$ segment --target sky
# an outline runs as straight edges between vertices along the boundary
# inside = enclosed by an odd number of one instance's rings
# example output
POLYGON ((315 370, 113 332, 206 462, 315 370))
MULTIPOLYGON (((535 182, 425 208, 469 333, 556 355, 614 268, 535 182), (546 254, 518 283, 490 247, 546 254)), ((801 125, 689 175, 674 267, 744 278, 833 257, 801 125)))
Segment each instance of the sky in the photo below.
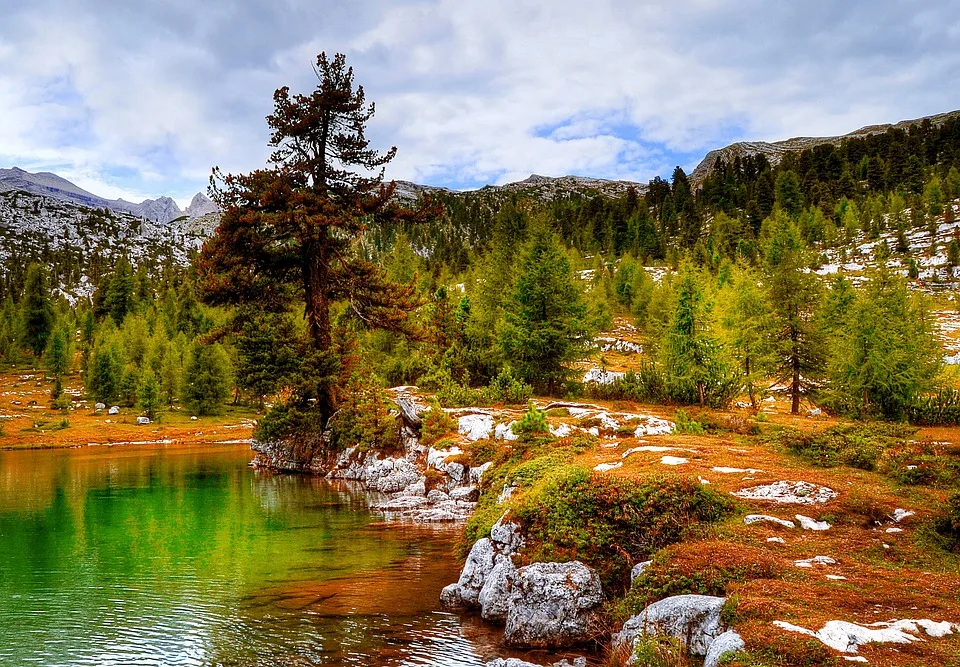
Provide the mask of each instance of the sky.
POLYGON ((137 201, 168 194, 184 205, 196 192, 205 190, 213 166, 235 174, 265 166, 269 150, 265 116, 272 111, 272 92, 281 85, 306 94, 317 84, 311 67, 320 51, 343 52, 377 111, 367 130, 373 147, 399 147, 386 177, 462 189, 521 180, 532 173, 553 176, 571 174, 645 182, 680 165, 689 172, 709 150, 737 141, 843 134, 866 125, 910 119, 960 108, 960 13, 952 0, 804 0, 675 0, 669 3, 638 0, 549 0, 272 0, 0 0, 0 166, 54 172, 101 196, 137 201))

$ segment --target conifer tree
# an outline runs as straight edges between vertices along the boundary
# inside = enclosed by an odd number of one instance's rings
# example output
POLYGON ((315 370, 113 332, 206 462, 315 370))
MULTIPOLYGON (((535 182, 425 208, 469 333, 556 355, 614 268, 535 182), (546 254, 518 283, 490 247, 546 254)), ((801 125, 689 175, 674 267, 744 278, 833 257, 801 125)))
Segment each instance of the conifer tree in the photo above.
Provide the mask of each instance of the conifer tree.
POLYGON ((197 415, 214 415, 222 413, 224 404, 231 394, 231 366, 229 358, 220 344, 195 344, 186 371, 183 391, 185 404, 197 415))
POLYGON ((506 318, 500 337, 500 343, 505 357, 511 361, 522 379, 549 394, 559 390, 571 371, 570 364, 583 356, 590 342, 590 334, 586 319, 587 310, 583 302, 580 288, 574 280, 567 257, 550 232, 542 228, 535 231, 523 254, 516 284, 507 303, 506 318))
POLYGON ((757 408, 757 385, 774 367, 774 354, 773 343, 775 336, 767 294, 760 284, 759 276, 751 269, 742 268, 737 271, 732 282, 720 299, 724 306, 721 320, 725 331, 725 340, 733 356, 740 364, 743 381, 753 407, 757 408))
POLYGON ((54 320, 54 314, 47 274, 45 270, 37 264, 31 264, 27 270, 22 303, 22 325, 24 342, 38 358, 46 347, 53 328, 54 320))
POLYGON ((118 262, 106 293, 105 304, 106 309, 117 325, 121 325, 127 314, 135 309, 135 282, 132 268, 127 258, 121 258, 118 262))
POLYGON ((138 405, 150 419, 155 420, 159 414, 161 407, 160 387, 155 375, 152 371, 147 371, 144 375, 138 393, 138 405))
POLYGON ((201 252, 200 271, 205 299, 212 303, 255 303, 264 310, 279 313, 298 303, 304 310, 309 332, 309 352, 303 360, 302 378, 291 399, 299 411, 317 411, 323 426, 336 407, 335 379, 341 375, 330 310, 335 302, 344 303, 350 316, 361 325, 405 332, 415 329, 408 316, 417 303, 412 286, 392 284, 380 267, 366 260, 357 251, 358 241, 370 224, 381 225, 415 217, 393 201, 394 184, 383 184, 383 167, 395 156, 395 148, 382 154, 369 147, 364 128, 374 114, 373 104, 367 105, 362 85, 354 87, 354 74, 341 53, 330 60, 322 52, 316 61, 317 87, 308 95, 292 95, 286 86, 274 92, 274 112, 266 119, 271 130, 271 167, 244 175, 214 174, 212 192, 222 212, 221 223, 201 252))
POLYGON ((779 361, 780 376, 788 379, 792 414, 799 414, 801 394, 822 373, 824 366, 824 352, 822 335, 817 318, 817 310, 821 296, 821 286, 816 275, 805 271, 808 263, 807 252, 796 227, 790 220, 778 217, 772 221, 772 233, 765 249, 765 268, 777 334, 775 348, 779 361))
POLYGON ((56 400, 62 393, 62 387, 63 377, 70 371, 70 338, 69 331, 63 328, 58 328, 52 335, 47 349, 45 353, 45 360, 48 370, 54 378, 54 388, 51 396, 56 400))

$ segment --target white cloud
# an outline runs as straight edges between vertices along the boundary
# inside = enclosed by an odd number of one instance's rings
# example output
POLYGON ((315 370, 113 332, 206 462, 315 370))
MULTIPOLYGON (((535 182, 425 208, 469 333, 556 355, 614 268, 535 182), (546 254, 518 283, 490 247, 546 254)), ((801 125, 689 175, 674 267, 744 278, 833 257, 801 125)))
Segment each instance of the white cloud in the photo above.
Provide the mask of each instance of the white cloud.
POLYGON ((272 89, 284 84, 305 92, 314 84, 310 63, 318 50, 345 51, 379 110, 369 132, 376 146, 399 145, 399 156, 388 172, 393 177, 452 185, 512 180, 533 173, 578 173, 645 180, 732 140, 843 133, 862 126, 954 109, 960 52, 951 47, 960 31, 960 17, 946 0, 915 5, 888 1, 772 3, 761 0, 692 0, 670 4, 631 1, 435 0, 380 1, 290 0, 277 6, 251 2, 155 0, 133 6, 119 0, 37 0, 0 23, 0 160, 13 160, 25 168, 52 165, 85 181, 82 186, 108 196, 172 195, 183 200, 204 187, 212 165, 243 172, 264 164, 272 89))

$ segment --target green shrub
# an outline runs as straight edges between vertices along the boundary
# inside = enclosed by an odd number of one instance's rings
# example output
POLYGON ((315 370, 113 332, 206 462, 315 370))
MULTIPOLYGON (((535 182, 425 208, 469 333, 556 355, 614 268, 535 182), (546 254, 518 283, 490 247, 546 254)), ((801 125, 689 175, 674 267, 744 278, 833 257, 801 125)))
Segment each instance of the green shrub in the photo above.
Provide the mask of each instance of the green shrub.
POLYGON ((684 410, 677 410, 675 418, 675 433, 680 434, 702 435, 707 432, 700 423, 690 418, 684 410))
POLYGON ((934 522, 934 529, 941 539, 942 546, 947 550, 953 553, 960 553, 960 492, 950 497, 943 513, 934 522))
POLYGON ((665 380, 661 371, 652 363, 643 361, 637 370, 630 370, 622 377, 615 379, 611 384, 599 384, 593 383, 586 385, 585 390, 587 396, 594 399, 605 400, 626 400, 638 402, 657 403, 664 402, 668 399, 665 380))
POLYGON ((455 420, 440 407, 438 403, 435 402, 422 416, 421 441, 425 446, 430 446, 439 441, 443 436, 448 434, 457 430, 457 424, 455 420))
POLYGON ((923 426, 952 425, 960 425, 960 390, 949 388, 939 388, 936 393, 918 397, 906 409, 907 417, 912 424, 923 426))
POLYGON ((613 475, 595 474, 583 467, 569 465, 553 468, 515 505, 515 513, 529 535, 527 554, 531 561, 552 561, 581 560, 597 570, 607 590, 623 590, 632 564, 665 546, 680 541, 697 523, 717 521, 733 511, 733 501, 690 479, 663 477, 640 482, 613 475))
POLYGON ((400 434, 403 423, 392 412, 393 405, 383 388, 374 377, 357 375, 353 376, 348 384, 344 401, 331 420, 331 442, 337 450, 358 446, 360 450, 395 451, 401 448, 400 434))
POLYGON ((546 413, 540 410, 531 402, 528 406, 526 413, 512 426, 513 433, 517 435, 538 434, 542 434, 549 433, 549 425, 546 418, 546 413))
POLYGON ((767 436, 766 441, 781 445, 813 465, 824 467, 843 465, 865 470, 875 470, 882 454, 889 449, 904 446, 908 437, 916 431, 906 426, 890 424, 846 424, 833 427, 820 432, 806 433, 791 429, 780 429, 767 436))
POLYGON ((633 649, 633 664, 648 667, 688 667, 693 664, 689 658, 685 648, 679 639, 671 636, 643 634, 637 637, 633 649))

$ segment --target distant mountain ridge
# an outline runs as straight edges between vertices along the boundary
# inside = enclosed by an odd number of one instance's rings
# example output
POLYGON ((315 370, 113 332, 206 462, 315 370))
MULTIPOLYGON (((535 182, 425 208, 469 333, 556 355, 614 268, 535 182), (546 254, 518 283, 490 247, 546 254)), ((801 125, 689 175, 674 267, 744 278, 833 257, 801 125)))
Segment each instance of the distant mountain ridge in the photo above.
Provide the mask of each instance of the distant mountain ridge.
POLYGON ((939 114, 901 121, 894 124, 883 124, 866 126, 844 135, 828 137, 796 137, 776 142, 754 141, 741 141, 709 152, 688 177, 694 188, 698 188, 712 171, 717 159, 721 158, 726 162, 731 162, 738 157, 742 158, 759 154, 765 155, 772 166, 777 165, 787 153, 801 151, 819 145, 830 143, 837 145, 846 139, 884 133, 892 128, 905 130, 929 120, 933 125, 937 126, 953 118, 960 116, 960 109, 939 114))
POLYGON ((184 216, 195 218, 216 212, 216 205, 203 193, 196 194, 186 211, 182 211, 172 198, 164 196, 154 199, 148 199, 138 203, 128 202, 122 199, 109 200, 89 192, 55 174, 48 172, 31 173, 17 167, 9 169, 0 169, 0 192, 13 191, 22 191, 30 194, 47 197, 91 208, 104 208, 117 212, 128 213, 146 220, 163 224, 184 216))

